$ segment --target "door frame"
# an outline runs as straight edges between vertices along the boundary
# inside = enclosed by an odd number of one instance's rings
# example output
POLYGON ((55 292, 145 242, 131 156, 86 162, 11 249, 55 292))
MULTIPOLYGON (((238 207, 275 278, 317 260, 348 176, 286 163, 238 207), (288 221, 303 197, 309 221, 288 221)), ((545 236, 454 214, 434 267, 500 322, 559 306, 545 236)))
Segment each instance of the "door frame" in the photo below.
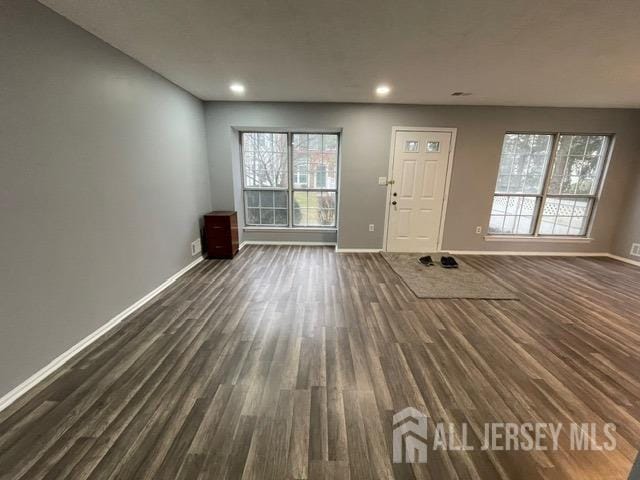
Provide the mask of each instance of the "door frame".
POLYGON ((389 219, 391 196, 391 186, 388 182, 393 176, 393 165, 395 150, 396 136, 397 132, 404 131, 431 132, 444 132, 451 133, 451 138, 447 163, 447 168, 442 209, 438 235, 437 248, 438 252, 442 250, 442 245, 444 230, 451 180, 457 132, 457 128, 437 127, 418 127, 392 126, 391 139, 388 167, 387 186, 383 246, 383 251, 387 251, 389 219))

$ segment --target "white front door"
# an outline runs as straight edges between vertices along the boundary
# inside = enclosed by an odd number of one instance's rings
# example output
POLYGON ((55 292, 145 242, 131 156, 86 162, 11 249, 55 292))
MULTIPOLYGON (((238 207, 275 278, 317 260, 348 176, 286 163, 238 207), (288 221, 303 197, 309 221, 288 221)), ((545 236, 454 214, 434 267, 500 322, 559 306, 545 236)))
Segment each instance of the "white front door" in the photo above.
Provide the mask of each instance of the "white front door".
POLYGON ((451 141, 452 136, 451 132, 425 131, 396 131, 392 172, 392 179, 387 232, 387 250, 393 252, 437 252, 443 207, 451 141))

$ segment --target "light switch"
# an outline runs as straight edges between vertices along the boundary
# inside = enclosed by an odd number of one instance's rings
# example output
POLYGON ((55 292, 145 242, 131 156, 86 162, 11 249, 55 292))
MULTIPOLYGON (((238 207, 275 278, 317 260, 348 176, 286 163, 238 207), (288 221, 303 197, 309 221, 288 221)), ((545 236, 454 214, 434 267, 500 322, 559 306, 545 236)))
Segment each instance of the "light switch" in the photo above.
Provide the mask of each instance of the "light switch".
POLYGON ((379 177, 378 180, 378 184, 382 186, 385 186, 387 183, 387 178, 385 177, 379 177))

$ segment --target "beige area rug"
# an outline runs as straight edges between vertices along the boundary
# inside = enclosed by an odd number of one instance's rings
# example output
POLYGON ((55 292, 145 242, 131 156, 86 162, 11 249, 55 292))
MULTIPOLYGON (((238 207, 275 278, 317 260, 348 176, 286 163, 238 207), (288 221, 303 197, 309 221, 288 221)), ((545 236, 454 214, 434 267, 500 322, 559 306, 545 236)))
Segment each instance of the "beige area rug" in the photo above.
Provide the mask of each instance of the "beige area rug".
POLYGON ((430 254, 436 265, 428 267, 419 262, 420 257, 429 254, 421 253, 401 253, 381 252, 382 256, 418 298, 447 299, 484 299, 507 300, 518 300, 517 296, 510 290, 498 284, 486 275, 455 257, 459 265, 459 269, 445 269, 440 264, 440 258, 447 253, 430 254))

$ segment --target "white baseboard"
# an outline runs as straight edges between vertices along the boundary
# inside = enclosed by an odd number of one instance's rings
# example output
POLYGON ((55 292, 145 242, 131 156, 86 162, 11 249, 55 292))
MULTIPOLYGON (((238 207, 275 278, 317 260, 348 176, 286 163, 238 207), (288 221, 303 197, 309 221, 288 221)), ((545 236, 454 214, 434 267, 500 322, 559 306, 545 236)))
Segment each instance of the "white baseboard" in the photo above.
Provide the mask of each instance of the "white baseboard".
POLYGON ((338 248, 336 245, 336 253, 375 253, 380 252, 383 250, 379 248, 377 249, 358 249, 342 248, 338 248))
POLYGON ((498 255, 521 256, 546 256, 569 257, 605 257, 613 259, 636 266, 640 266, 640 261, 634 260, 609 253, 601 252, 531 252, 498 251, 454 251, 452 250, 448 253, 458 255, 498 255))
POLYGON ((245 241, 240 245, 240 249, 247 245, 271 245, 294 246, 334 246, 337 244, 335 242, 331 242, 301 241, 254 241, 248 240, 250 241, 245 241))
POLYGON ((53 360, 40 370, 0 398, 0 412, 6 408, 27 392, 34 386, 43 380, 73 357, 98 339, 112 329, 132 313, 147 303, 175 282, 176 280, 203 260, 202 256, 191 263, 172 276, 155 289, 118 314, 109 321, 53 360))
POLYGON ((637 266, 640 266, 640 261, 638 261, 612 254, 607 254, 607 256, 613 259, 626 263, 637 266))

